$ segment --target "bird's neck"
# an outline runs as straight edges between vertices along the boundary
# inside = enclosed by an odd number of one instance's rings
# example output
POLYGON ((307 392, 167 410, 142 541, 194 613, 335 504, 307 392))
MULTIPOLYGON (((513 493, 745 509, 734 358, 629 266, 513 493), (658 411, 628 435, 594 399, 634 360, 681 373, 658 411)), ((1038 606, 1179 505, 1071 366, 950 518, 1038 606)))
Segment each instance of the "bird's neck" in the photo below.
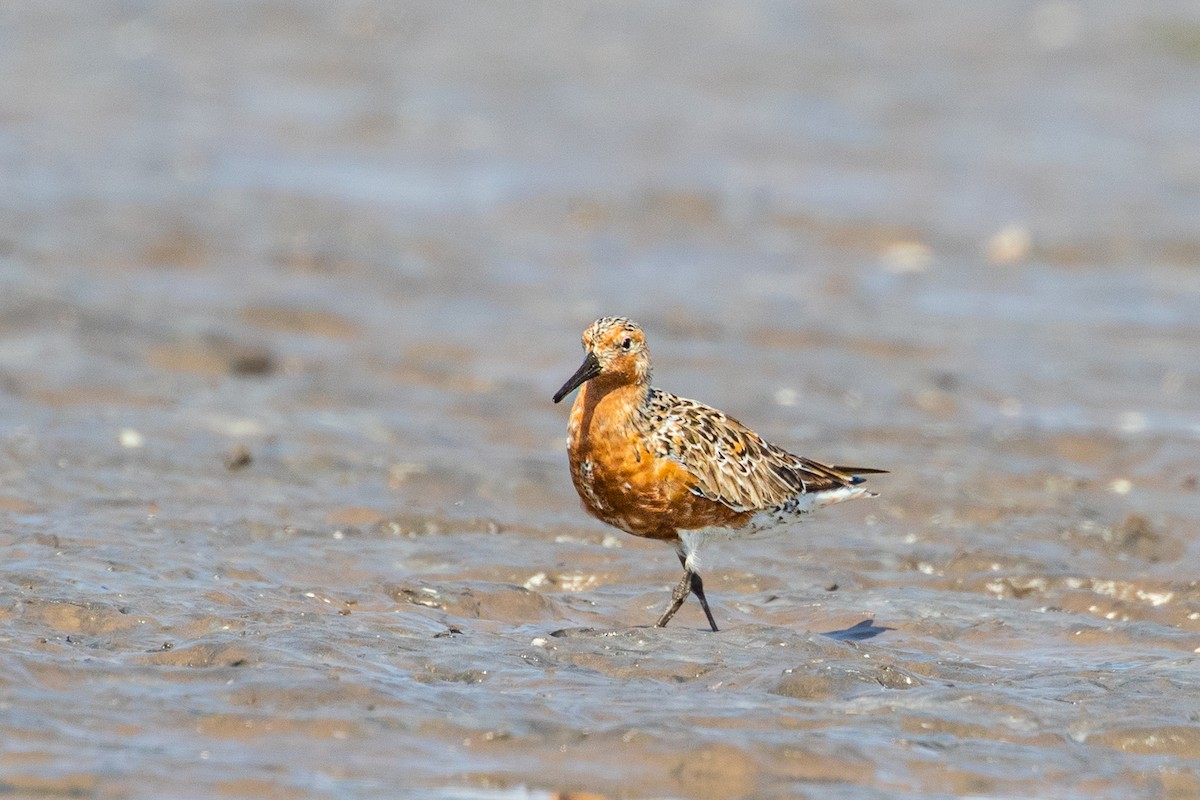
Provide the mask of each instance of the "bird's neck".
POLYGON ((604 380, 604 376, 599 376, 585 383, 577 398, 575 415, 584 433, 592 427, 593 420, 604 420, 607 427, 614 428, 626 428, 634 424, 639 414, 643 413, 645 402, 649 392, 648 384, 604 380), (602 413, 596 413, 603 406, 602 413))

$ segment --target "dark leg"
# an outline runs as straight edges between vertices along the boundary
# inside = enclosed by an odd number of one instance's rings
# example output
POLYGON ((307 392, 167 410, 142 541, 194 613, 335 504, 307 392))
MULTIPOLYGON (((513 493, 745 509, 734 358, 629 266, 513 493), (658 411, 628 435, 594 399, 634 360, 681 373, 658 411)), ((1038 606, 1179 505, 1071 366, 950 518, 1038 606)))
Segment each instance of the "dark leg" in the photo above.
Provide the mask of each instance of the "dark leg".
POLYGON ((718 628, 716 624, 704 594, 702 579, 698 573, 693 572, 691 575, 691 590, 697 597, 707 618, 713 632, 717 632, 718 628))
POLYGON ((691 584, 691 573, 685 572, 684 576, 672 592, 672 604, 656 622, 654 627, 665 627, 684 602, 688 595, 691 584))
POLYGON ((717 632, 718 628, 705 597, 702 580, 698 573, 693 572, 687 568, 686 559, 683 553, 679 553, 680 560, 684 567, 685 572, 681 580, 672 593, 672 604, 656 623, 654 627, 665 627, 670 620, 682 605, 690 592, 696 595, 707 618, 713 632, 717 632))

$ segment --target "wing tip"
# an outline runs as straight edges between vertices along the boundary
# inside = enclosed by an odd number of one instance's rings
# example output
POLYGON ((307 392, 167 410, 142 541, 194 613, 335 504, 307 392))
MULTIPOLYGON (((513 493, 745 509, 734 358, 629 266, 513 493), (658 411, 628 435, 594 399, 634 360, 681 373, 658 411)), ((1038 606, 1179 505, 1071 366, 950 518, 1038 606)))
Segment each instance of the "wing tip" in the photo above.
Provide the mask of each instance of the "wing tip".
POLYGON ((870 468, 847 466, 839 466, 832 467, 833 470, 840 472, 849 477, 849 481, 851 485, 859 485, 867 480, 860 475, 869 474, 888 474, 889 470, 874 468, 870 468))

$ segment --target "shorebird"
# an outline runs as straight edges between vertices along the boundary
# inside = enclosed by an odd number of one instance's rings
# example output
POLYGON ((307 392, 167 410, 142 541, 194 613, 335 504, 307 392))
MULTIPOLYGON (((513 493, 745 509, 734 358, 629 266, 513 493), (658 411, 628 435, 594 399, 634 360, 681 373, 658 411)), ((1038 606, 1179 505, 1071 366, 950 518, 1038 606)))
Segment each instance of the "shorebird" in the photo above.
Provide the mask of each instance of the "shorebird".
POLYGON ((581 335, 586 356, 581 366, 552 397, 556 404, 578 387, 568 425, 568 450, 571 478, 586 511, 602 521, 633 535, 672 542, 685 573, 672 592, 672 603, 654 625, 665 627, 691 593, 696 596, 714 633, 718 630, 697 571, 697 552, 706 538, 716 535, 738 537, 785 525, 825 505, 876 495, 860 486, 863 474, 887 472, 880 469, 826 465, 786 451, 766 441, 738 421, 715 408, 651 387, 651 361, 642 327, 625 317, 607 316, 594 321, 581 335))

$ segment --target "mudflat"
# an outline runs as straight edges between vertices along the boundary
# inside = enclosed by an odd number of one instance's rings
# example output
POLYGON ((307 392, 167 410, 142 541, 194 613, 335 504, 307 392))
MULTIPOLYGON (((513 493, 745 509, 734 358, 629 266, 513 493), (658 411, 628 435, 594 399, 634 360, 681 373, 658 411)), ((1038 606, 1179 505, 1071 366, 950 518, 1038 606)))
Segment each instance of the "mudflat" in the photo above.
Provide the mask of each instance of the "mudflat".
POLYGON ((840 3, 554 6, 283 2, 233 4, 12 2, 0 9, 0 590, 0 795, 51 797, 669 798, 1194 797, 1200 794, 1200 548, 1200 233, 1200 23, 1189 3, 908 4, 886 9, 840 3), (713 634, 695 602, 654 630, 680 569, 669 547, 611 530, 582 512, 566 469, 566 410, 549 397, 579 362, 578 330, 603 313, 634 316, 654 339, 655 383, 723 409, 787 449, 825 462, 889 468, 869 484, 880 497, 831 508, 771 536, 707 546, 702 571, 722 631, 713 634))

